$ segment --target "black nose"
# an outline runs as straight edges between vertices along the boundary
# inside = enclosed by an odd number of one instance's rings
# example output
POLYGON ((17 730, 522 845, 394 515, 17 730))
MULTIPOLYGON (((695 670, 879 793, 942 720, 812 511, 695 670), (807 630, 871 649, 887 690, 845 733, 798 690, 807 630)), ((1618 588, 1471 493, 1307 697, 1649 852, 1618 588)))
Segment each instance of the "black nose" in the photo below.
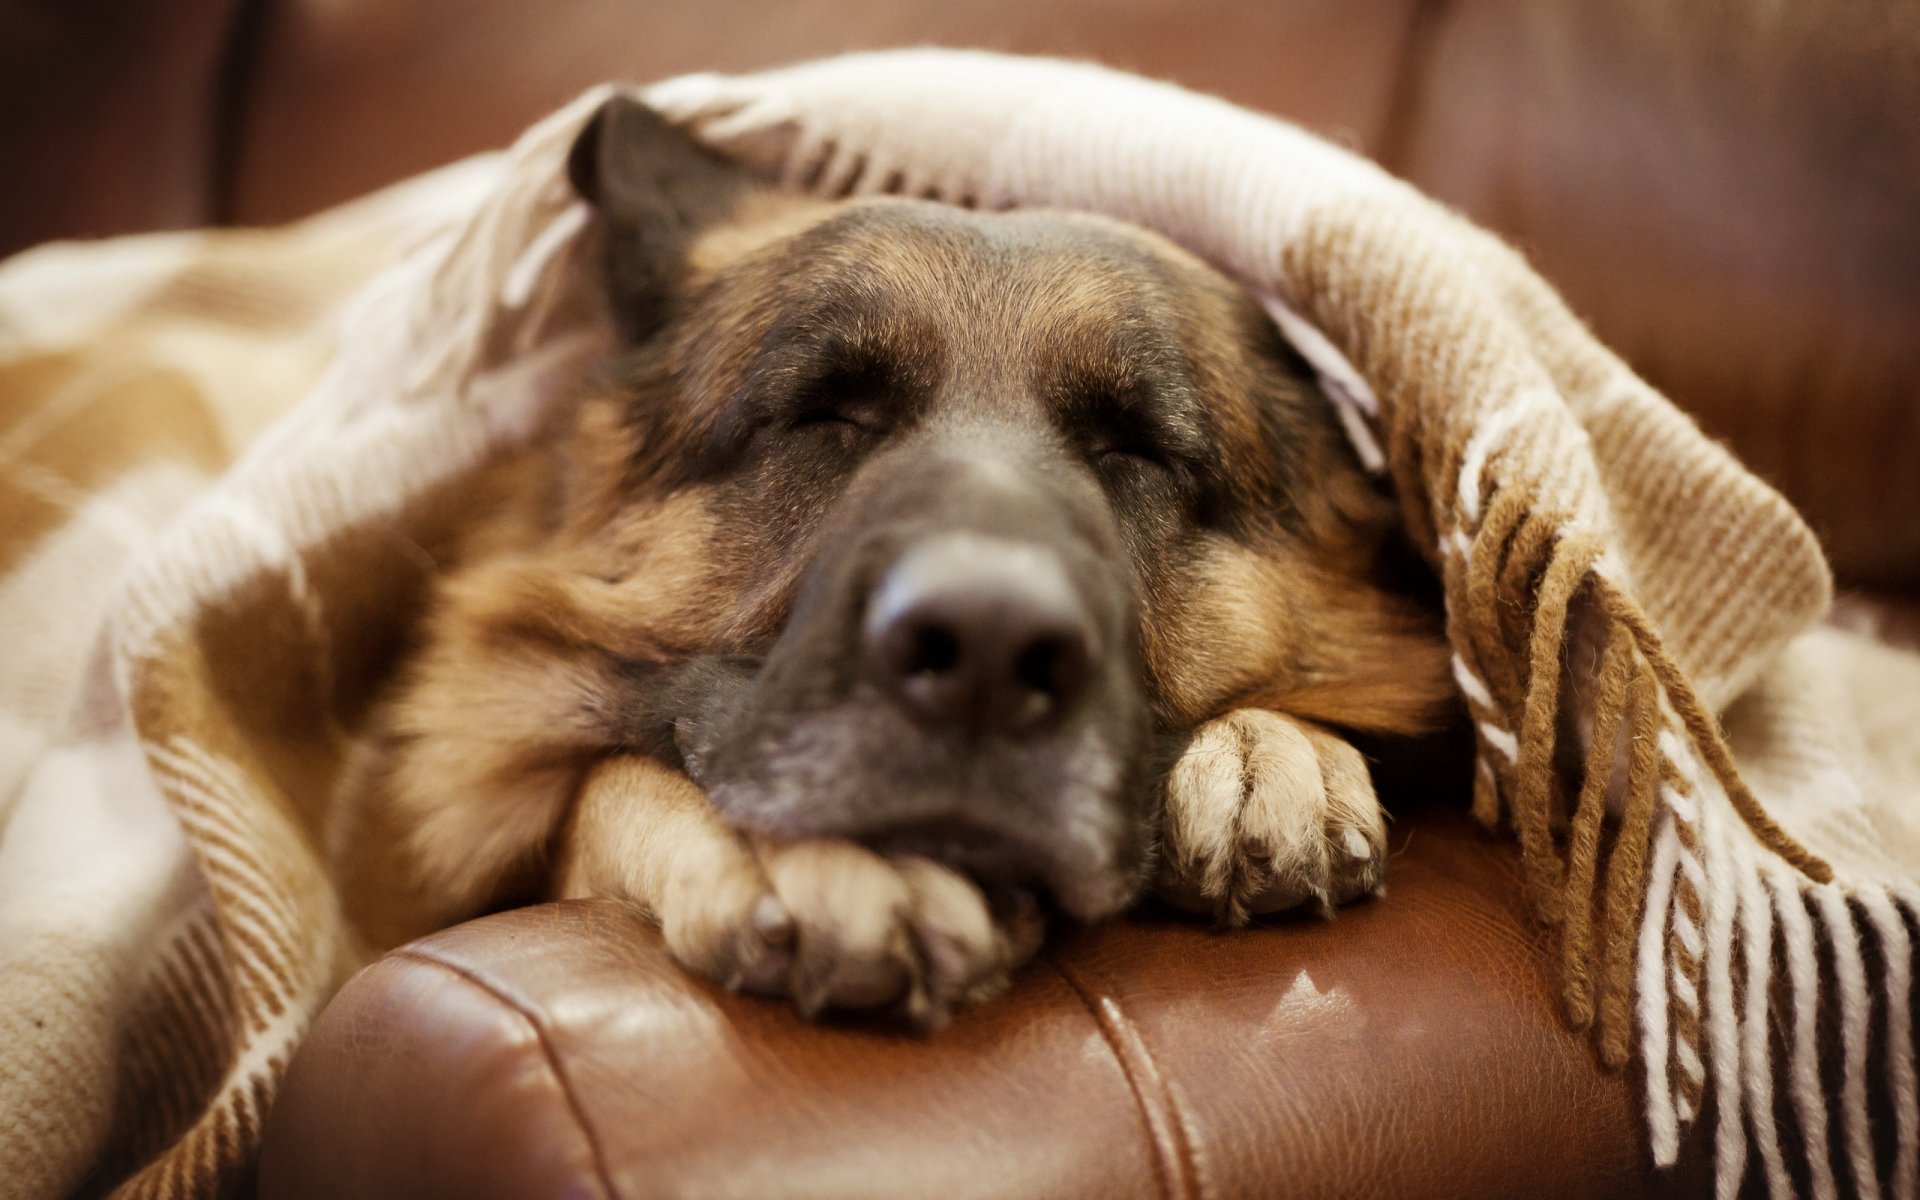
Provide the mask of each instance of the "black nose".
POLYGON ((865 650, 878 674, 909 712, 924 722, 988 733, 1015 734, 1039 729, 1070 708, 1086 689, 1097 653, 1091 619, 1058 557, 1043 547, 971 534, 947 534, 915 544, 889 569, 871 598, 864 625, 865 650))

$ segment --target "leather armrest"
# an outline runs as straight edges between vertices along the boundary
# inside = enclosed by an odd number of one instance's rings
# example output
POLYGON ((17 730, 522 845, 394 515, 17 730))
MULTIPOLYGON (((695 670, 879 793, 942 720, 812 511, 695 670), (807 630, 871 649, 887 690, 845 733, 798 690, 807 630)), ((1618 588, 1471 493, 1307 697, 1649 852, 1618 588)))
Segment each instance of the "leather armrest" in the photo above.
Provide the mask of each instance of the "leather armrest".
POLYGON ((1587 1042, 1562 1027, 1543 934, 1525 916, 1512 848, 1454 814, 1434 811, 1396 825, 1389 895, 1344 911, 1334 922, 1295 918, 1236 933, 1152 915, 1060 936, 1001 999, 962 1014, 948 1030, 926 1039, 860 1024, 808 1025, 782 1003, 730 995, 677 969, 641 918, 614 904, 559 903, 492 916, 412 944, 359 974, 323 1013, 290 1068, 266 1129, 259 1193, 265 1200, 347 1196, 1132 1197, 1268 1195, 1613 1197, 1702 1187, 1697 1171, 1656 1178, 1645 1161, 1631 1080, 1599 1070, 1587 1042))

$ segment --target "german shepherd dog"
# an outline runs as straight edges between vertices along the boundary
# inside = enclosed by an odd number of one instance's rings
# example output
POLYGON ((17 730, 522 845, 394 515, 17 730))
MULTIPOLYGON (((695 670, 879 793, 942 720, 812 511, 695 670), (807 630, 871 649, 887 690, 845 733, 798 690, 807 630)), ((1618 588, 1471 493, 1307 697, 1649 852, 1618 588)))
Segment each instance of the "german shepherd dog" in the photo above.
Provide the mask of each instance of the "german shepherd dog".
POLYGON ((1396 584, 1393 502, 1362 473, 1307 369, 1248 292, 1167 240, 1117 221, 1060 211, 988 212, 896 197, 827 201, 774 190, 713 155, 638 102, 620 99, 601 110, 572 152, 571 181, 595 211, 620 353, 550 434, 497 470, 460 562, 440 579, 424 632, 354 784, 359 832, 343 854, 401 856, 419 894, 376 915, 394 941, 527 895, 612 897, 646 909, 683 965, 731 987, 789 996, 805 1011, 884 1008, 926 1025, 996 990, 1037 947, 1047 911, 1089 921, 1119 912, 1148 890, 1228 923, 1302 905, 1327 911, 1380 885, 1386 831, 1365 760, 1339 731, 1402 736, 1435 728, 1454 704, 1435 613, 1396 584))

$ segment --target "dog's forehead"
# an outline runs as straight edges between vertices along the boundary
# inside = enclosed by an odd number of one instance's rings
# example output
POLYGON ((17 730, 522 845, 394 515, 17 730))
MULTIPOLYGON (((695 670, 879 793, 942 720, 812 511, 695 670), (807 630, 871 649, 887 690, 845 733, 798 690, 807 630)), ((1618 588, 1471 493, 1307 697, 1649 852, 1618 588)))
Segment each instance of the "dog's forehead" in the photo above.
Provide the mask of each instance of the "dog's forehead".
POLYGON ((1256 459, 1261 453, 1253 383, 1259 371, 1258 305, 1227 277, 1155 233, 1092 214, 1051 210, 982 212, 925 201, 883 198, 835 202, 771 197, 705 238, 676 341, 717 405, 743 395, 784 396, 778 387, 833 372, 882 371, 895 381, 894 391, 947 413, 989 406, 999 415, 1084 422, 1103 406, 1116 406, 1193 446, 1214 431, 1230 450, 1256 459))
POLYGON ((1140 229, 1090 214, 1051 210, 980 212, 928 201, 876 198, 836 203, 806 202, 748 212, 730 227, 712 232, 696 255, 697 265, 750 287, 778 284, 781 290, 883 307, 934 299, 947 311, 957 302, 971 301, 977 315, 1077 316, 1091 323, 1140 315, 1146 309, 1192 304, 1219 289, 1211 271, 1172 243, 1140 229))
POLYGON ((816 227, 821 242, 871 249, 886 245, 920 244, 939 248, 961 260, 1014 268, 1042 255, 1055 265, 1064 260, 1080 260, 1092 268, 1127 273, 1144 271, 1157 274, 1180 252, 1148 231, 1090 213, 1049 209, 981 211, 926 201, 883 198, 849 204, 816 227))

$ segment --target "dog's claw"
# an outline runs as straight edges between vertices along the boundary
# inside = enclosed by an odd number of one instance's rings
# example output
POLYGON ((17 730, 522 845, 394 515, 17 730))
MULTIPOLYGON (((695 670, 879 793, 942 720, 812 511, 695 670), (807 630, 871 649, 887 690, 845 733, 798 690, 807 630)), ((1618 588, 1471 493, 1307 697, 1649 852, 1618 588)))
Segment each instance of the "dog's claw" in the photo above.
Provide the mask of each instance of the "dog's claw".
POLYGON ((777 896, 768 894, 757 903, 752 914, 753 929, 763 942, 770 946, 785 947, 791 945, 794 939, 794 926, 792 918, 777 896))
POLYGON ((809 1020, 815 1019, 826 1010, 831 993, 831 980, 816 972, 810 975, 796 975, 792 985, 793 1000, 798 1011, 809 1020))
POLYGON ((931 995, 922 977, 916 980, 901 1005, 900 1013, 905 1022, 916 1031, 922 1033, 932 1033, 944 1028, 950 1022, 950 1015, 946 1005, 931 995))

